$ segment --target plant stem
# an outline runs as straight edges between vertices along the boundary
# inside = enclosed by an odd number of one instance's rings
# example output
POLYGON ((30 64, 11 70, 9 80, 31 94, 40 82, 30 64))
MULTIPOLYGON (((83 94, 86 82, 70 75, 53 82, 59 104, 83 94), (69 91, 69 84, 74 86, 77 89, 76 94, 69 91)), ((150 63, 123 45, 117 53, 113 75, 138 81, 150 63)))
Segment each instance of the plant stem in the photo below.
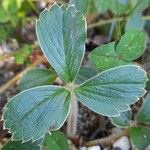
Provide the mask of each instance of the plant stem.
MULTIPOLYGON (((124 19, 128 19, 128 17, 120 17, 118 18, 113 18, 105 20, 102 20, 95 23, 91 24, 88 25, 88 29, 89 29, 100 26, 112 23, 113 22, 120 22, 126 20, 124 19)), ((150 20, 150 16, 143 16, 142 19, 145 20, 150 20)))
POLYGON ((45 57, 41 57, 41 59, 39 59, 31 65, 29 66, 25 69, 16 75, 5 84, 0 87, 0 94, 4 92, 6 90, 12 85, 16 83, 27 71, 31 70, 38 64, 42 62, 43 62, 44 58, 45 57))
POLYGON ((72 137, 72 138, 76 137, 77 131, 78 117, 78 102, 75 96, 73 96, 71 106, 70 111, 67 122, 67 135, 68 137, 72 137))
POLYGON ((119 139, 124 136, 129 136, 129 130, 131 129, 128 128, 124 130, 120 133, 116 133, 109 136, 105 138, 94 140, 90 141, 85 143, 84 145, 87 147, 98 145, 100 145, 104 147, 109 146, 115 141, 119 139))

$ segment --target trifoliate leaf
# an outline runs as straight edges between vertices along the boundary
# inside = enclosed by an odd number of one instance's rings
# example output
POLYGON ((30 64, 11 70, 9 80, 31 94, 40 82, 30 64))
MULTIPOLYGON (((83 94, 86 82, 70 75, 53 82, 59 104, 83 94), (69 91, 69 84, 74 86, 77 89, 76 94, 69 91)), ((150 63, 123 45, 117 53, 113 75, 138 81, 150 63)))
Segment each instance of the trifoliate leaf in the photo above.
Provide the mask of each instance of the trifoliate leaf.
POLYGON ((39 69, 34 69, 26 73, 21 80, 19 84, 19 88, 21 91, 35 87, 45 85, 52 84, 50 83, 54 82, 57 76, 57 74, 51 69, 43 69, 37 68, 39 69))
POLYGON ((135 127, 131 129, 130 137, 131 143, 136 150, 145 150, 148 145, 150 145, 150 130, 149 128, 139 127, 135 127))
POLYGON ((97 69, 102 70, 106 70, 110 68, 116 67, 121 65, 132 64, 132 61, 140 57, 143 53, 145 49, 146 43, 146 36, 144 32, 137 29, 132 29, 125 33, 121 38, 121 39, 116 48, 115 49, 115 44, 114 42, 100 46, 93 50, 90 54, 90 60, 92 64, 94 64, 97 69))
POLYGON ((67 83, 73 81, 78 72, 79 69, 83 58, 85 48, 86 32, 85 27, 86 29, 85 20, 82 14, 76 10, 74 6, 69 6, 71 7, 66 8, 63 6, 60 7, 58 4, 54 4, 49 10, 44 10, 41 14, 39 19, 37 22, 36 27, 36 31, 38 39, 39 42, 44 53, 49 62, 61 78, 67 83))
POLYGON ((122 112, 121 111, 120 116, 116 117, 111 117, 111 120, 112 124, 113 124, 118 127, 122 128, 126 128, 130 127, 130 123, 132 115, 131 111, 129 109, 128 111, 122 112))
POLYGON ((69 147, 66 136, 61 132, 59 131, 55 132, 52 132, 51 136, 50 134, 46 134, 43 144, 44 148, 46 148, 46 150, 69 150, 69 147))
POLYGON ((7 104, 5 110, 3 114, 4 124, 5 128, 9 129, 12 134, 12 139, 25 141, 32 140, 34 141, 44 136, 44 134, 50 130, 55 130, 61 127, 64 122, 65 121, 68 114, 70 103, 70 92, 61 87, 53 86, 42 86, 40 87, 34 88, 27 90, 24 91, 12 98, 7 104))
POLYGON ((131 65, 127 66, 123 66, 114 68, 103 72, 88 80, 75 89, 75 93, 78 100, 88 107, 90 109, 100 114, 112 117, 117 116, 122 112, 130 109, 129 105, 134 103, 138 101, 138 97, 142 96, 145 92, 144 88, 147 78, 144 71, 137 66, 131 65))
POLYGON ((138 113, 136 117, 137 122, 143 123, 150 124, 150 94, 148 94, 145 100, 144 101, 144 102, 138 113))

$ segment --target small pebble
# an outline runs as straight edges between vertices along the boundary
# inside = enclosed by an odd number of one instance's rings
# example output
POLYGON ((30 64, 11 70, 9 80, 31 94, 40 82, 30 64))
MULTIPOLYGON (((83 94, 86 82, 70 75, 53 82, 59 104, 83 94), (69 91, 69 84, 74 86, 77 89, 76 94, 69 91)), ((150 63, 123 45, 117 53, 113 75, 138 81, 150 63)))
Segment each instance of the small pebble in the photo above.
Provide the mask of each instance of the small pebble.
POLYGON ((113 146, 113 150, 130 150, 131 146, 130 142, 128 138, 129 137, 124 136, 118 140, 115 142, 114 142, 113 146))
POLYGON ((147 146, 145 150, 150 150, 150 145, 148 146, 147 146))

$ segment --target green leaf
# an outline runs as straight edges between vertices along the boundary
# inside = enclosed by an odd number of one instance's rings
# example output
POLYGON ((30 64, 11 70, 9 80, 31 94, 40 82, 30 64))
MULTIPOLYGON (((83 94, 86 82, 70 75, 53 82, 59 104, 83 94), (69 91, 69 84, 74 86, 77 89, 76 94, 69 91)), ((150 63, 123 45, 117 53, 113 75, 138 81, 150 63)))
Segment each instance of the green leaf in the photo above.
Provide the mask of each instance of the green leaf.
POLYGON ((97 74, 98 74, 93 68, 87 67, 81 67, 77 76, 75 80, 75 83, 80 84, 89 79, 97 74))
POLYGON ((2 149, 3 150, 40 150, 40 147, 38 142, 36 141, 34 142, 30 141, 25 143, 23 143, 20 141, 10 141, 4 145, 2 149))
POLYGON ((1 4, 5 11, 7 15, 7 18, 12 22, 10 23, 14 26, 12 27, 16 27, 16 26, 19 20, 18 12, 21 6, 23 0, 2 0, 1 4))
POLYGON ((140 57, 143 53, 145 49, 146 45, 146 36, 144 32, 136 29, 131 29, 133 30, 130 30, 124 34, 121 38, 121 39, 116 48, 116 52, 117 52, 120 58, 122 58, 127 61, 131 61, 136 59, 140 57))
POLYGON ((15 58, 15 62, 18 64, 23 64, 31 53, 32 53, 32 46, 30 45, 26 45, 20 50, 16 51, 13 55, 15 58))
POLYGON ((18 11, 21 6, 23 0, 2 0, 2 5, 6 11, 10 14, 14 14, 18 11))
POLYGON ((12 24, 13 27, 15 28, 17 25, 19 21, 19 17, 18 14, 11 14, 10 16, 10 20, 12 24))
POLYGON ((63 6, 60 7, 58 4, 54 4, 49 10, 45 9, 41 14, 39 20, 37 21, 36 28, 37 37, 43 51, 49 62, 55 70, 57 73, 62 79, 63 80, 68 83, 73 81, 79 70, 83 57, 85 49, 86 32, 85 27, 86 29, 85 20, 83 16, 80 12, 77 12, 74 6, 69 6, 71 7, 66 8, 63 6))
POLYGON ((142 30, 144 28, 145 22, 142 18, 142 14, 137 13, 133 13, 129 18, 128 20, 125 29, 126 27, 126 32, 127 30, 136 29, 134 28, 142 30))
POLYGON ((6 40, 7 38, 8 33, 7 32, 3 26, 0 26, 0 44, 6 40))
POLYGON ((146 89, 149 93, 150 91, 150 74, 147 74, 148 78, 148 80, 146 84, 146 89))
POLYGON ((122 112, 121 111, 120 116, 116 117, 111 117, 111 120, 112 124, 113 124, 118 127, 122 128, 126 128, 130 127, 130 125, 132 114, 130 110, 128 111, 122 112))
POLYGON ((114 42, 100 46, 93 50, 90 54, 90 59, 91 63, 95 65, 97 69, 102 70, 106 70, 110 68, 116 67, 121 65, 132 64, 132 61, 136 59, 142 55, 144 51, 146 44, 146 37, 144 33, 144 32, 141 31, 136 29, 133 29, 127 32, 122 36, 120 41, 115 50, 115 44, 114 42))
POLYGON ((140 13, 138 12, 142 13, 143 10, 147 8, 150 4, 150 0, 143 0, 145 1, 137 0, 132 0, 134 1, 130 1, 132 8, 134 8, 133 12, 134 11, 133 13, 138 13, 136 12, 140 13))
POLYGON ((4 112, 3 115, 4 124, 5 128, 9 129, 12 134, 12 138, 15 140, 21 140, 24 142, 29 140, 33 140, 34 141, 44 136, 44 134, 50 130, 55 130, 61 127, 64 122, 65 121, 68 114, 70 103, 70 92, 61 87, 53 86, 42 86, 40 87, 34 88, 27 90, 24 91, 12 98, 7 104, 4 112))
POLYGON ((86 14, 86 13, 88 9, 90 0, 70 0, 69 3, 70 7, 71 5, 75 5, 76 9, 84 14, 86 14))
POLYGON ((136 119, 138 122, 143 123, 150 124, 150 94, 148 94, 143 104, 138 113, 136 117, 136 119))
POLYGON ((9 17, 6 11, 1 5, 0 3, 1 12, 0 10, 0 23, 5 23, 9 21, 9 17))
POLYGON ((142 11, 149 6, 150 2, 149 0, 143 0, 145 1, 137 0, 133 0, 135 1, 130 1, 130 4, 132 8, 131 13, 131 15, 130 15, 126 25, 126 31, 134 28, 141 29, 143 29, 145 24, 145 22, 142 18, 142 11))
POLYGON ((94 1, 96 6, 99 13, 104 13, 109 10, 113 12, 114 14, 118 14, 119 12, 119 14, 124 13, 128 10, 128 1, 126 0, 97 0, 95 1, 94 1))
POLYGON ((19 84, 19 88, 21 91, 35 87, 39 86, 46 85, 50 84, 54 82, 57 76, 57 74, 51 69, 41 69, 37 68, 39 69, 34 69, 26 73, 21 80, 19 84))
POLYGON ((90 109, 100 114, 112 117, 118 116, 121 112, 125 111, 130 109, 129 105, 134 103, 138 101, 138 97, 142 96, 145 92, 144 87, 145 87, 145 83, 147 79, 145 72, 137 66, 131 65, 127 66, 123 66, 114 68, 103 72, 88 80, 75 89, 75 93, 77 97, 77 99, 85 105, 90 109))
POLYGON ((150 129, 148 128, 140 127, 136 127, 131 129, 130 138, 131 142, 133 146, 136 150, 145 150, 146 148, 150 143, 150 129))
POLYGON ((51 136, 50 134, 47 134, 45 137, 45 139, 43 143, 45 149, 46 147, 46 150, 68 150, 69 148, 69 147, 66 136, 61 132, 59 131, 55 132, 52 132, 51 136))
POLYGON ((116 67, 122 65, 130 64, 132 62, 124 61, 123 59, 119 58, 115 50, 115 44, 113 41, 112 43, 106 44, 103 45, 98 47, 91 52, 90 55, 90 62, 95 65, 95 67, 99 70, 106 70, 110 68, 116 67))

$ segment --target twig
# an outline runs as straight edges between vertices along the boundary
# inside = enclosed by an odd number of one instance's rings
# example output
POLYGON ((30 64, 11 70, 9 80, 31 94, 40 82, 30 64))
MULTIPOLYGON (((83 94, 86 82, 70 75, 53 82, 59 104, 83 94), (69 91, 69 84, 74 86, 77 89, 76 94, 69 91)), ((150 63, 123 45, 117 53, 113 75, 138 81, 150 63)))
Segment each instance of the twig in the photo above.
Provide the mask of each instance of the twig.
POLYGON ((29 66, 24 70, 17 74, 5 84, 0 87, 0 94, 4 92, 6 90, 12 85, 16 83, 27 71, 31 70, 38 64, 42 62, 43 62, 44 58, 45 57, 42 57, 39 59, 31 65, 29 66))
MULTIPOLYGON (((88 29, 89 29, 100 26, 112 23, 113 22, 121 22, 125 20, 126 19, 128 19, 128 17, 121 17, 119 18, 113 18, 106 20, 102 20, 95 23, 91 24, 88 25, 88 29)), ((142 19, 145 20, 150 20, 150 16, 143 16, 142 19)))
POLYGON ((122 132, 117 134, 117 133, 111 135, 105 138, 94 140, 87 142, 84 144, 86 147, 98 145, 100 145, 104 147, 109 146, 115 141, 120 138, 124 136, 129 136, 129 128, 122 131, 122 132))

